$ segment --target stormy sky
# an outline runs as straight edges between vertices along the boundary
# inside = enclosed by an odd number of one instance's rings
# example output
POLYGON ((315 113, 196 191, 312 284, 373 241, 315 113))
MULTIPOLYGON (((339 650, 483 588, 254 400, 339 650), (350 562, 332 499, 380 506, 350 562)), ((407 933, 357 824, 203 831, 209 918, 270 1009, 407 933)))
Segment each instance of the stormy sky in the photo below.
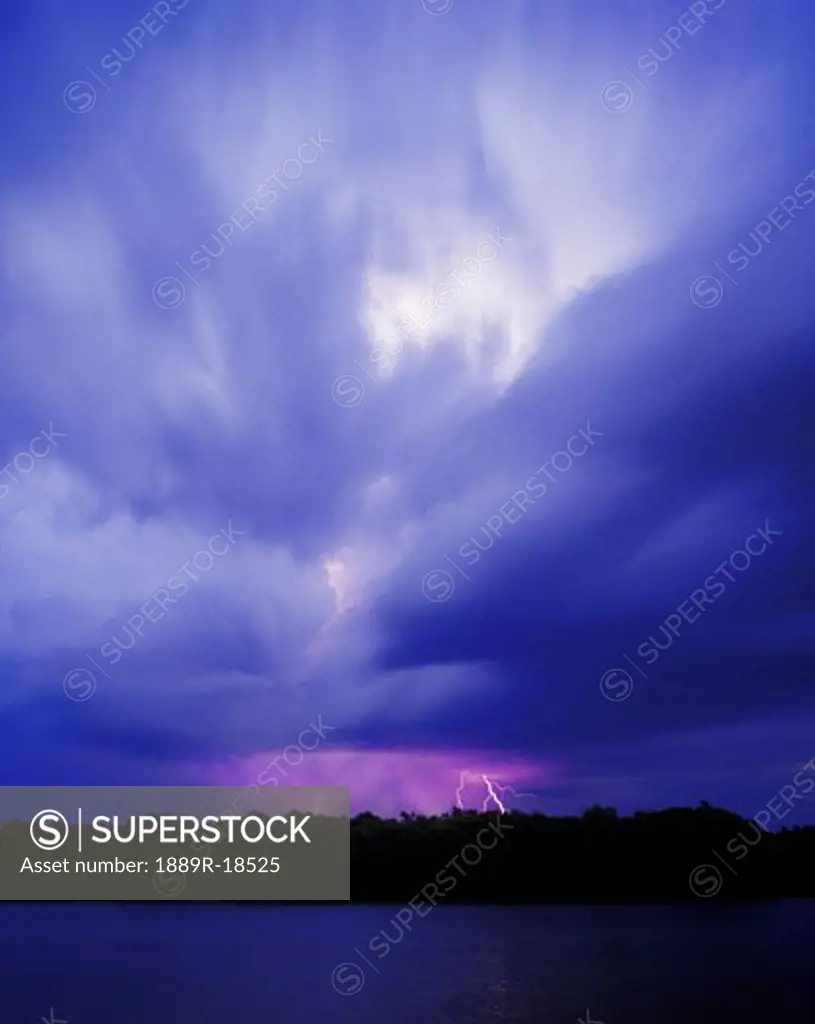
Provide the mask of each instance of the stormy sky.
MULTIPOLYGON (((487 776, 513 806, 569 814, 598 801, 626 811, 707 800, 752 815, 815 756, 813 466, 814 445, 815 19, 800 2, 612 0, 279 0, 35 3, 8 11, 3 35, 2 330, 0 521, 0 781, 6 784, 350 784, 353 808, 389 813, 482 804, 487 776)), ((783 824, 815 822, 815 801, 802 800, 783 824)))

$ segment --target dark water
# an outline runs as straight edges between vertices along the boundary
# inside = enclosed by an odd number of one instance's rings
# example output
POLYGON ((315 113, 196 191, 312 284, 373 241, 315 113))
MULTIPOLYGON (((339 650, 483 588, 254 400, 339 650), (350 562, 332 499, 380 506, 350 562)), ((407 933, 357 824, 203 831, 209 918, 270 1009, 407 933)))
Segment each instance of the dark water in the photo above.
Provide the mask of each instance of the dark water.
POLYGON ((736 906, 708 903, 679 907, 619 908, 541 907, 436 907, 400 937, 398 927, 389 923, 400 907, 245 907, 185 905, 0 905, 0 1020, 5 1024, 37 1024, 51 1014, 69 1024, 241 1024, 343 1022, 474 1024, 485 1021, 575 1024, 590 1008, 591 1018, 609 1024, 743 1024, 815 1020, 811 981, 815 948, 815 902, 789 902, 736 906), (335 975, 344 992, 362 986, 352 995, 339 994, 332 985, 332 971, 342 962, 355 962, 335 975), (373 966, 366 966, 354 947, 366 954, 373 966), (383 927, 389 943, 375 938, 383 927))

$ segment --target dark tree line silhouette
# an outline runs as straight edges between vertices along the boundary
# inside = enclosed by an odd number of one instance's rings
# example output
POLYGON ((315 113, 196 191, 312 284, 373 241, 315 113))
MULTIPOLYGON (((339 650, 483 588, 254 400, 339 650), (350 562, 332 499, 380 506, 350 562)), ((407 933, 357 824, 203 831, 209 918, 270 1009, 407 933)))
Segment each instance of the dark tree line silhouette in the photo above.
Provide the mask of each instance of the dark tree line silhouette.
MULTIPOLYGON (((778 832, 764 830, 754 821, 703 802, 697 808, 672 808, 620 817, 614 808, 595 805, 578 816, 553 817, 542 813, 453 811, 437 816, 426 817, 405 812, 397 819, 382 819, 368 811, 350 820, 351 901, 359 903, 529 903, 671 903, 704 898, 708 901, 815 897, 815 826, 782 827, 778 832)), ((28 824, 14 822, 3 825, 7 848, 14 829, 28 842, 28 824)), ((348 829, 348 820, 317 815, 325 828, 348 829)), ((178 847, 178 854, 197 852, 178 847)))
POLYGON ((408 902, 441 874, 456 881, 437 885, 443 893, 437 902, 547 903, 552 902, 601 903, 672 902, 711 897, 718 899, 750 899, 815 896, 815 827, 784 828, 779 832, 767 832, 753 821, 703 803, 698 808, 674 808, 620 817, 613 808, 594 806, 580 816, 552 817, 541 813, 453 811, 435 818, 403 813, 400 819, 382 819, 365 812, 351 821, 351 894, 354 902, 408 902), (501 823, 503 838, 482 832, 491 823, 501 823), (483 846, 461 853, 468 844, 476 844, 481 833, 483 846))

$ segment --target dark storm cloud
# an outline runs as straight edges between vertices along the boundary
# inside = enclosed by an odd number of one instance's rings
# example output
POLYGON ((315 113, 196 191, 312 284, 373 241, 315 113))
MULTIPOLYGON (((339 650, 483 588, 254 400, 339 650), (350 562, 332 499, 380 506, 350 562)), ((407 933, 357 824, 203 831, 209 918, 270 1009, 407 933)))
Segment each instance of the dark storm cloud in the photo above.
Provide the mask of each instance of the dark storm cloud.
MULTIPOLYGON (((599 15, 590 4, 508 3, 496 11, 458 5, 442 19, 400 2, 247 8, 240 17, 206 2, 189 5, 96 90, 93 108, 80 111, 66 85, 102 60, 144 14, 135 4, 95 13, 83 6, 40 27, 21 18, 14 37, 54 74, 32 82, 22 116, 10 117, 1 211, 6 316, 0 450, 9 475, 0 478, 0 643, 8 778, 128 781, 195 777, 201 766, 266 756, 322 712, 343 732, 341 763, 371 784, 394 750, 434 799, 450 785, 426 777, 485 751, 568 765, 557 798, 590 793, 603 769, 639 793, 660 742, 674 759, 646 793, 653 801, 679 793, 685 735, 741 751, 733 733, 765 716, 811 718, 812 508, 812 244, 815 210, 804 189, 815 162, 802 126, 812 121, 811 25, 790 7, 726 3, 694 33, 665 35, 681 14, 668 2, 599 15), (783 533, 670 643, 624 702, 604 699, 599 679, 646 640, 766 521, 783 533), (239 542, 157 612, 155 595, 232 520, 239 542), (625 111, 605 88, 652 48, 665 56, 625 111), (32 438, 52 424, 66 436, 46 457, 26 455, 32 438), (315 134, 330 139, 312 164, 296 156, 315 134), (263 190, 269 207, 248 224, 246 210, 263 190), (219 249, 204 273, 192 254, 219 249), (372 754, 367 775, 352 752, 372 754), (114 666, 102 648, 124 648, 114 666)), ((766 758, 781 757, 781 725, 766 732, 766 758)), ((16 55, 2 73, 21 74, 16 55)))
POLYGON ((815 661, 803 638, 815 608, 815 549, 804 511, 813 499, 812 448, 815 426, 812 402, 811 298, 800 294, 794 310, 773 308, 776 283, 799 273, 810 247, 809 237, 795 240, 783 257, 756 267, 753 294, 732 296, 730 311, 697 311, 682 293, 683 276, 674 269, 638 274, 619 289, 587 298, 561 326, 562 333, 580 337, 553 371, 547 366, 527 375, 502 405, 469 425, 470 445, 436 457, 466 460, 472 479, 484 478, 500 464, 504 489, 495 488, 486 514, 469 515, 421 558, 380 607, 387 635, 379 656, 383 668, 435 663, 490 664, 501 685, 467 709, 458 707, 438 719, 434 739, 442 744, 452 722, 502 747, 561 752, 573 746, 739 721, 783 708, 795 715, 813 711, 809 680, 815 661), (484 524, 587 418, 602 435, 594 451, 551 480, 545 497, 491 530, 484 524), (679 635, 660 633, 662 624, 755 530, 780 530, 763 556, 715 578, 726 585, 719 598, 682 621, 679 635), (630 700, 618 706, 602 698, 597 684, 604 671, 620 664, 637 682, 630 700), (447 602, 425 601, 419 585, 425 567, 449 571, 456 590, 447 602), (642 336, 635 318, 645 292, 659 307, 666 326, 642 336), (635 652, 653 634, 665 648, 652 670, 635 652), (620 656, 626 652, 651 679, 645 682, 620 656))

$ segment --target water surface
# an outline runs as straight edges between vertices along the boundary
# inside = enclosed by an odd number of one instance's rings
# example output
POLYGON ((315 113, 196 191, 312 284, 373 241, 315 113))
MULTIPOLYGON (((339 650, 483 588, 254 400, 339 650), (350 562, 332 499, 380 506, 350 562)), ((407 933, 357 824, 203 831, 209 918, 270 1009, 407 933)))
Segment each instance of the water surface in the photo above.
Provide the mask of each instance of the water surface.
POLYGON ((378 1024, 478 1024, 485 1021, 574 1024, 587 1013, 605 1024, 745 1024, 813 1020, 811 985, 815 900, 733 905, 704 902, 678 907, 437 907, 403 931, 391 922, 400 906, 288 906, 0 904, 0 1019, 6 1024, 36 1024, 51 1014, 69 1024, 257 1024, 276 1021, 299 1024, 333 1021, 378 1024))

